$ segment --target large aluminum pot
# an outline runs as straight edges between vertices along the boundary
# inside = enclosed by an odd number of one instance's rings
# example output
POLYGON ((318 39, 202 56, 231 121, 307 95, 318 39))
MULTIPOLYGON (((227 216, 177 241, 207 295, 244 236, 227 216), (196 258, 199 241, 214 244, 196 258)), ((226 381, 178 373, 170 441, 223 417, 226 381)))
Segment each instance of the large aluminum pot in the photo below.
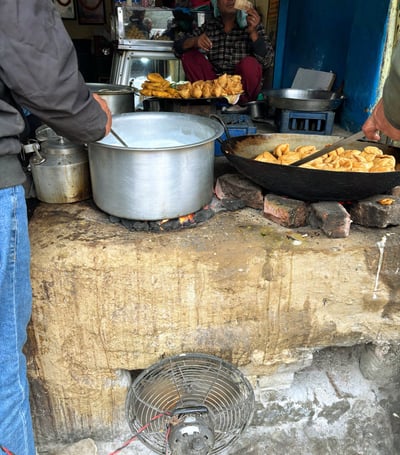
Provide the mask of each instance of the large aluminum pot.
POLYGON ((123 85, 119 85, 96 83, 88 83, 86 84, 92 93, 95 93, 105 99, 112 114, 113 115, 124 113, 134 112, 135 91, 133 87, 123 85))
POLYGON ((219 123, 209 118, 190 114, 157 112, 140 112, 113 116, 113 130, 127 143, 128 147, 122 146, 114 136, 110 135, 98 142, 89 144, 89 162, 91 175, 93 199, 97 206, 105 212, 118 217, 137 220, 159 220, 179 217, 195 212, 211 201, 213 193, 214 163, 214 141, 223 134, 223 128, 219 123))

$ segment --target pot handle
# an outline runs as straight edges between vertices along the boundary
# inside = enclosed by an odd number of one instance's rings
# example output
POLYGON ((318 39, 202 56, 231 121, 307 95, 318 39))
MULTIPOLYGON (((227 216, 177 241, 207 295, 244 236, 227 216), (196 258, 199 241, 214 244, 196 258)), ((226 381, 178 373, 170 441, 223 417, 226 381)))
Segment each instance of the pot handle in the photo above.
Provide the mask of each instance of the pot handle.
POLYGON ((35 153, 33 154, 35 155, 32 159, 33 164, 38 165, 43 164, 46 160, 46 158, 41 155, 39 151, 40 151, 40 146, 38 142, 34 140, 29 140, 28 144, 23 145, 23 150, 25 154, 35 153))
MULTIPOLYGON (((227 126, 221 117, 215 114, 211 114, 210 113, 209 118, 212 118, 216 120, 223 126, 225 134, 227 139, 231 139, 231 136, 227 126)), ((220 139, 222 138, 217 138, 218 142, 222 143, 224 141, 220 139)))
POLYGON ((222 145, 224 144, 225 149, 228 149, 226 150, 222 149, 224 153, 234 153, 232 146, 230 142, 231 136, 227 126, 223 120, 222 118, 215 114, 210 114, 209 117, 215 119, 223 126, 226 137, 227 140, 220 139, 222 138, 220 137, 215 139, 222 145))

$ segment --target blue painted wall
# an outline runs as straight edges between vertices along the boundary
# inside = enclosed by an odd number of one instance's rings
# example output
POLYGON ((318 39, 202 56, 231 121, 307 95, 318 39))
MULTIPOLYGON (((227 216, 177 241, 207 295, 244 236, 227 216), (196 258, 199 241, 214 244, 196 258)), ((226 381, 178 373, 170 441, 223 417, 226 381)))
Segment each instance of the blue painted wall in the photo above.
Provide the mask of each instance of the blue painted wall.
POLYGON ((342 126, 350 131, 356 131, 360 129, 377 99, 377 92, 387 31, 390 0, 281 0, 280 3, 273 87, 278 88, 290 87, 297 70, 300 67, 324 71, 332 71, 337 75, 333 89, 343 88, 346 99, 336 116, 342 126))

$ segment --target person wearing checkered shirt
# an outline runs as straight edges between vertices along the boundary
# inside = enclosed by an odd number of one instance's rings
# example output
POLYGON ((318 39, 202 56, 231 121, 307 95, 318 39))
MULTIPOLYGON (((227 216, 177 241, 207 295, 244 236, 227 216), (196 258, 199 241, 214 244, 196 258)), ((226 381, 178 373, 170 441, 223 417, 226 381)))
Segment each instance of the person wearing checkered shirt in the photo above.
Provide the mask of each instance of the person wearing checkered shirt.
POLYGON ((262 24, 260 16, 255 8, 251 7, 245 12, 234 8, 235 0, 212 0, 213 12, 212 16, 206 20, 202 26, 174 42, 175 55, 180 58, 187 78, 191 83, 200 80, 212 80, 225 73, 231 75, 236 74, 241 76, 244 91, 239 100, 240 105, 256 100, 261 90, 265 70, 273 66, 274 50, 262 24))

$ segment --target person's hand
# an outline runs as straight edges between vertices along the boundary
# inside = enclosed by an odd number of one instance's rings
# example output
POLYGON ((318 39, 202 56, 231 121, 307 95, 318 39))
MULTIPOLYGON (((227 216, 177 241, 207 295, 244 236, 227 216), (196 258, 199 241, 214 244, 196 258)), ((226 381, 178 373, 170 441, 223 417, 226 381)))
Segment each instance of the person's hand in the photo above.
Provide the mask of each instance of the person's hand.
POLYGON ((208 52, 211 50, 212 46, 212 42, 204 32, 203 34, 199 35, 197 39, 197 47, 207 52, 208 52))
POLYGON ((107 122, 105 128, 105 135, 103 136, 107 136, 110 132, 112 124, 112 115, 106 101, 97 94, 93 92, 93 96, 95 100, 99 103, 103 111, 106 113, 107 117, 107 122))
POLYGON ((380 139, 380 132, 391 138, 393 140, 400 140, 400 130, 393 127, 386 118, 384 112, 383 100, 380 99, 369 118, 365 122, 362 127, 362 131, 363 131, 366 138, 372 140, 376 141, 380 139))
POLYGON ((260 23, 261 19, 256 9, 255 8, 251 8, 247 10, 247 23, 248 25, 247 29, 246 29, 250 36, 256 33, 258 38, 257 27, 260 23))

